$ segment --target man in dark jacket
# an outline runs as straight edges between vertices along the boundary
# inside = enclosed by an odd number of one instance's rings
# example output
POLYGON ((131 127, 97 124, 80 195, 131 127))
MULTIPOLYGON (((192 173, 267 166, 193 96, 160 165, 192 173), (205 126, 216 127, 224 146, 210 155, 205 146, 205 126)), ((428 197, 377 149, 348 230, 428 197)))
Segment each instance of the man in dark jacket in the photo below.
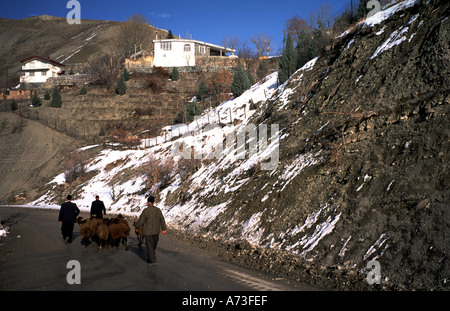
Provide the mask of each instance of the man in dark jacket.
POLYGON ((167 229, 166 225, 165 220, 160 209, 153 205, 154 201, 154 197, 149 195, 147 202, 148 207, 144 209, 136 223, 136 228, 143 226, 142 232, 145 238, 146 245, 149 265, 153 266, 157 266, 156 251, 155 253, 159 239, 159 235, 161 231, 165 235, 167 229))
POLYGON ((96 200, 92 202, 91 207, 90 213, 91 217, 102 218, 103 218, 103 215, 106 215, 106 210, 103 201, 99 200, 99 196, 97 194, 95 198, 96 200))
POLYGON ((69 195, 67 197, 67 201, 61 205, 58 220, 61 224, 61 230, 63 237, 65 243, 67 244, 72 242, 72 237, 74 225, 76 221, 76 217, 79 215, 80 211, 76 204, 71 202, 73 196, 69 195))

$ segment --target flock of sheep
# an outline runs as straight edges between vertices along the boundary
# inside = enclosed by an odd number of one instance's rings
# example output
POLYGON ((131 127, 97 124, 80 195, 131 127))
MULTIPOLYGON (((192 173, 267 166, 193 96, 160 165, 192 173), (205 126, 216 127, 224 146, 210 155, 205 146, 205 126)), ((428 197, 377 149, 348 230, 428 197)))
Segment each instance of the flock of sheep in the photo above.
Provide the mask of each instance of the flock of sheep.
MULTIPOLYGON (((118 248, 121 242, 125 246, 127 246, 127 242, 131 229, 126 219, 122 215, 118 215, 117 217, 109 219, 110 218, 97 218, 91 217, 89 220, 79 216, 76 221, 80 227, 81 243, 87 247, 90 243, 92 241, 97 243, 100 249, 109 244, 118 248)), ((139 229, 135 231, 139 241, 140 233, 139 229)))

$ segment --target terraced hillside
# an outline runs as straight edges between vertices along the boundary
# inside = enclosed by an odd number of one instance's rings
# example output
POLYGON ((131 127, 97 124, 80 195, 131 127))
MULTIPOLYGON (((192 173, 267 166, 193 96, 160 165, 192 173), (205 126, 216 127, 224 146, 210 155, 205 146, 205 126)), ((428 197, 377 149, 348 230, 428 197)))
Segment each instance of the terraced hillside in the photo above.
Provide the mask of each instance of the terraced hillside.
MULTIPOLYGON (((86 63, 93 55, 101 55, 110 52, 111 44, 115 37, 119 26, 121 22, 112 21, 90 20, 82 20, 81 24, 68 24, 66 18, 43 15, 17 20, 0 18, 0 42, 2 42, 2 48, 0 51, 0 85, 5 82, 7 69, 10 83, 20 69, 21 65, 19 61, 33 55, 37 55, 50 58, 67 65, 74 63, 86 63)), ((157 30, 161 36, 167 34, 166 30, 155 28, 149 25, 149 36, 155 38, 157 30)))

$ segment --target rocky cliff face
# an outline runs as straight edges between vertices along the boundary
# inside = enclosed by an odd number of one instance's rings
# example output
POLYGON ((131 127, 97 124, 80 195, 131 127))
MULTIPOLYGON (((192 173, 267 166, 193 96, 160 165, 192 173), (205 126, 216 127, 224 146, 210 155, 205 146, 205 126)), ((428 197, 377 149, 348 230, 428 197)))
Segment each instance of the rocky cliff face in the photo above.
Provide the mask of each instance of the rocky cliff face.
MULTIPOLYGON (((229 157, 223 156, 213 167, 219 167, 228 160, 227 166, 220 170, 203 167, 191 180, 188 196, 196 206, 198 219, 214 211, 214 219, 201 226, 191 217, 179 215, 176 219, 181 226, 226 239, 244 239, 262 248, 293 254, 299 264, 288 269, 290 275, 303 275, 314 266, 330 279, 359 279, 350 285, 343 281, 324 283, 332 287, 361 288, 370 287, 365 280, 368 262, 374 258, 380 262, 383 288, 402 289, 447 287, 450 273, 447 257, 450 251, 449 234, 449 103, 449 1, 405 1, 360 23, 337 39, 332 48, 300 69, 255 113, 248 123, 256 124, 279 125, 281 138, 279 142, 280 162, 275 171, 264 171, 256 164, 249 165, 250 159, 231 162, 229 157)), ((275 271, 286 263, 272 262, 262 266, 275 271)), ((247 251, 247 261, 264 255, 247 251)), ((241 256, 239 251, 231 249, 227 257, 241 256)), ((177 197, 170 202, 179 202, 177 197)))

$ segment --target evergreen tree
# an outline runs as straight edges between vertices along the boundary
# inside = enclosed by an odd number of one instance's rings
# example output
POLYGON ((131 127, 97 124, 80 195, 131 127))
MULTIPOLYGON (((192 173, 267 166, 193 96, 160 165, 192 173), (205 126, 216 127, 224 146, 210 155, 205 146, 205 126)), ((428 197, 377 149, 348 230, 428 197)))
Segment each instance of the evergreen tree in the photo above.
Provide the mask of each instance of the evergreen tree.
POLYGON ((234 97, 238 97, 243 94, 246 90, 250 88, 252 84, 251 83, 249 79, 249 75, 248 71, 246 71, 240 66, 239 66, 236 71, 233 77, 233 81, 231 87, 231 92, 233 93, 234 97))
POLYGON ((247 90, 251 88, 251 87, 255 82, 252 74, 248 69, 246 72, 247 77, 247 81, 248 83, 249 84, 245 85, 245 89, 247 90))
POLYGON ((52 94, 52 98, 50 104, 50 106, 55 108, 59 108, 62 106, 62 102, 61 95, 58 88, 55 86, 53 89, 52 94))
POLYGON ((173 120, 173 124, 180 124, 184 123, 185 115, 184 111, 179 111, 173 120))
POLYGON ((169 28, 169 31, 166 39, 174 39, 174 37, 171 30, 169 28))
POLYGON ((125 68, 124 67, 123 74, 125 81, 129 81, 130 77, 130 75, 127 69, 125 68))
POLYGON ((50 100, 51 98, 49 93, 47 89, 44 96, 44 100, 50 100))
POLYGON ((196 94, 196 97, 201 100, 205 98, 209 93, 209 91, 205 81, 203 80, 202 79, 199 85, 198 90, 196 94))
POLYGON ((177 68, 175 67, 173 67, 171 75, 171 79, 174 81, 180 80, 179 79, 179 72, 177 68))
POLYGON ((117 83, 116 89, 116 93, 119 95, 122 95, 126 94, 126 85, 124 75, 122 74, 119 79, 117 83))
POLYGON ((105 136, 106 132, 104 125, 103 127, 102 125, 99 132, 99 136, 105 136))
POLYGON ((310 56, 313 51, 312 50, 312 39, 310 34, 304 31, 301 31, 298 36, 298 41, 296 49, 297 59, 296 69, 299 69, 311 59, 310 56))
POLYGON ((186 105, 186 118, 188 122, 192 122, 193 121, 195 116, 201 115, 202 111, 201 107, 196 103, 195 102, 191 102, 186 105))
POLYGON ((339 33, 339 34, 347 30, 350 25, 352 24, 353 18, 351 10, 347 8, 341 15, 335 18, 332 28, 333 29, 335 33, 339 33))
POLYGON ((310 59, 314 58, 315 57, 321 53, 327 44, 328 40, 327 39, 327 33, 325 29, 321 26, 318 27, 320 28, 315 28, 313 31, 312 49, 311 50, 310 59))
POLYGON ((257 69, 257 70, 256 74, 259 80, 261 80, 267 76, 269 70, 267 64, 264 60, 262 60, 259 65, 257 69))
POLYGON ((288 34, 286 42, 286 46, 284 51, 280 58, 279 63, 278 77, 280 84, 282 84, 289 79, 290 76, 295 72, 297 64, 297 54, 294 48, 293 42, 292 38, 290 34, 288 34))
POLYGON ((11 103, 11 111, 16 111, 18 109, 18 105, 15 100, 14 98, 11 103))
POLYGON ((42 105, 41 100, 37 94, 37 92, 33 92, 32 99, 31 97, 32 106, 34 107, 38 107, 42 105))
POLYGON ((80 91, 81 96, 82 95, 86 95, 87 93, 86 85, 83 85, 83 86, 80 91))
POLYGON ((370 10, 370 9, 367 8, 367 3, 371 0, 360 0, 357 9, 356 7, 355 18, 357 20, 359 20, 368 16, 367 15, 370 10))

